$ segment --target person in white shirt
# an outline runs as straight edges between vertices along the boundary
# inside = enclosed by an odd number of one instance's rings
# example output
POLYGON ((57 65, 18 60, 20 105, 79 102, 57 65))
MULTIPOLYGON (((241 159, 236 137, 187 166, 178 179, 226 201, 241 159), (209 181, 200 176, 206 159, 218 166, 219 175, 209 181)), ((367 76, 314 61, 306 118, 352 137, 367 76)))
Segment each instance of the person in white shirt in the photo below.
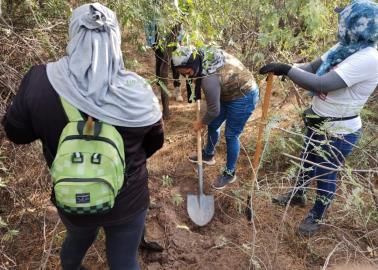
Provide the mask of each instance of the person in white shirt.
POLYGON ((306 190, 313 179, 317 179, 317 193, 315 203, 308 215, 300 224, 299 232, 304 235, 311 236, 320 229, 320 223, 334 196, 336 189, 337 168, 343 165, 346 158, 360 138, 362 124, 359 114, 378 83, 378 53, 376 48, 378 41, 378 5, 371 1, 351 1, 347 8, 336 10, 339 14, 339 29, 338 34, 339 42, 321 57, 310 63, 294 66, 281 63, 271 63, 260 68, 260 74, 266 74, 271 72, 278 76, 286 75, 294 82, 305 89, 313 93, 312 106, 304 112, 304 118, 307 129, 306 138, 301 157, 304 161, 296 187, 288 192, 273 199, 273 203, 284 205, 290 204, 304 206, 306 202, 306 190))

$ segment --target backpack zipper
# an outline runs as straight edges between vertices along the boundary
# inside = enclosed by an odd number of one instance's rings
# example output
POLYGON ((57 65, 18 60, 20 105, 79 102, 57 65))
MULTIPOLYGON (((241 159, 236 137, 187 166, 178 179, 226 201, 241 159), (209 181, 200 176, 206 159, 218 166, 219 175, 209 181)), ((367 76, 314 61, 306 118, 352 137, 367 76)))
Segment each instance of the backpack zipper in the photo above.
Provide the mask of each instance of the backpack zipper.
POLYGON ((71 178, 63 178, 65 179, 61 179, 55 182, 53 186, 55 187, 58 184, 64 182, 84 182, 103 183, 107 185, 111 190, 114 196, 116 196, 114 189, 110 183, 105 180, 104 180, 100 178, 89 178, 85 179, 71 178))

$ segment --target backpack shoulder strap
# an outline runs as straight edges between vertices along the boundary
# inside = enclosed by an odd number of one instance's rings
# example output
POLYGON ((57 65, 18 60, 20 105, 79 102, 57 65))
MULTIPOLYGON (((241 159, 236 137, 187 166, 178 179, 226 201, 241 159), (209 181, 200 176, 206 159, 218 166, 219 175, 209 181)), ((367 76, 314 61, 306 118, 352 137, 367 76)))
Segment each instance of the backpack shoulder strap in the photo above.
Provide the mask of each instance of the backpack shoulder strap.
POLYGON ((84 120, 79 110, 74 107, 67 101, 62 97, 60 95, 60 99, 64 110, 69 122, 76 122, 84 120))

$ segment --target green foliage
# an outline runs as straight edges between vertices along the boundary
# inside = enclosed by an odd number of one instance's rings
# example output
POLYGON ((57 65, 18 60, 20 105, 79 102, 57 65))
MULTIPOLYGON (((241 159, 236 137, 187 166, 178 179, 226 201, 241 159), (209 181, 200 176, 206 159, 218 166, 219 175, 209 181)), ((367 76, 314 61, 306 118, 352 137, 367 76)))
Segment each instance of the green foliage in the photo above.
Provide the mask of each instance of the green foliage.
POLYGON ((161 88, 168 96, 168 97, 172 96, 170 92, 165 84, 162 80, 157 80, 158 83, 161 88))
MULTIPOLYGON (((294 134, 302 134, 302 131, 299 125, 293 125, 288 131, 291 133, 276 132, 274 129, 279 126, 280 121, 285 119, 280 116, 272 116, 268 121, 268 123, 265 129, 264 140, 265 144, 263 148, 263 152, 261 158, 260 163, 263 167, 264 170, 269 171, 285 170, 290 164, 284 161, 282 153, 285 153, 295 155, 300 152, 303 144, 303 138, 299 136, 295 136, 294 134)), ((247 149, 252 157, 255 152, 256 141, 254 137, 249 144, 247 149)))
POLYGON ((241 214, 242 214, 244 210, 245 206, 245 197, 244 190, 240 189, 234 189, 231 191, 234 198, 235 207, 240 215, 241 214))
MULTIPOLYGON (((212 43, 230 50, 248 66, 256 69, 268 61, 278 61, 293 62, 301 59, 308 60, 319 55, 336 42, 337 16, 333 11, 335 6, 341 6, 351 2, 344 0, 310 0, 215 0, 211 1, 195 0, 187 0, 189 6, 186 14, 179 13, 172 1, 152 0, 105 0, 101 1, 117 13, 124 41, 123 48, 130 45, 137 47, 139 52, 145 53, 147 49, 144 34, 145 25, 153 20, 157 22, 160 37, 168 36, 175 25, 182 23, 186 31, 183 43, 202 47, 212 43)), ((72 9, 88 1, 42 0, 28 0, 12 1, 1 1, 3 16, 10 26, 0 25, 0 33, 8 43, 3 48, 15 44, 17 49, 27 49, 19 54, 26 56, 21 59, 12 50, 6 51, 0 61, 7 64, 23 74, 35 63, 62 56, 67 42, 68 24, 72 9)), ((345 230, 350 229, 365 243, 357 248, 365 249, 367 241, 376 251, 376 245, 370 241, 377 227, 378 213, 372 200, 372 192, 378 193, 375 185, 372 189, 369 184, 375 184, 376 179, 374 175, 353 173, 348 166, 339 176, 337 197, 333 204, 337 210, 329 217, 341 220, 337 224, 345 224, 345 230)), ((259 177, 261 189, 270 196, 284 188, 292 187, 302 165, 282 156, 283 152, 297 156, 300 152, 303 143, 301 123, 287 128, 285 132, 277 129, 279 119, 273 117, 270 121, 265 137, 264 153, 261 161, 262 169, 259 177), (278 189, 277 184, 285 184, 278 189)), ((370 110, 363 110, 364 133, 359 144, 360 149, 356 149, 347 163, 358 169, 376 169, 378 141, 376 136, 378 119, 375 106, 370 110)), ((18 232, 12 226, 9 215, 0 220, 0 241, 10 241, 18 232)), ((246 187, 231 190, 234 206, 241 214, 244 209, 246 187)), ((169 199, 176 207, 182 205, 184 198, 177 190, 171 190, 169 199)), ((139 63, 136 56, 125 59, 127 69, 134 69, 145 63, 139 63)), ((168 188, 173 187, 173 179, 167 174, 161 177, 161 186, 168 188)), ((214 245, 217 249, 231 244, 232 242, 221 235, 214 245)), ((7 177, 0 178, 0 192, 10 188, 11 184, 6 182, 7 177)), ((159 42, 160 47, 178 45, 163 38, 159 42)), ((251 262, 256 269, 261 268, 259 258, 251 256, 251 262)), ((254 155, 255 140, 247 148, 250 157, 254 155)), ((5 175, 5 169, 0 154, 0 176, 5 175)), ((160 81, 160 87, 169 94, 167 86, 160 81)), ((290 116, 285 122, 299 122, 290 116)), ((58 245, 63 241, 63 235, 59 235, 58 245)), ((252 248, 243 244, 243 248, 249 250, 252 248)), ((296 243, 291 238, 289 243, 296 243)))
POLYGON ((71 14, 71 7, 67 1, 57 0, 39 0, 35 1, 31 0, 22 1, 28 6, 34 18, 39 24, 51 22, 51 20, 64 19, 68 18, 71 14))
POLYGON ((0 228, 6 228, 8 226, 6 222, 0 217, 0 228))
POLYGON ((165 187, 171 187, 173 184, 173 179, 168 175, 163 175, 162 178, 162 185, 165 187))
MULTIPOLYGON (((123 0, 110 0, 102 2, 117 12, 119 21, 128 36, 128 42, 136 44, 140 47, 145 43, 142 34, 147 24, 154 21, 158 26, 159 37, 166 37, 171 33, 173 27, 181 23, 185 27, 186 34, 183 44, 191 44, 201 47, 214 42, 224 46, 230 46, 235 47, 247 62, 253 65, 260 65, 263 59, 274 57, 271 53, 285 61, 295 60, 299 57, 313 57, 328 48, 336 40, 337 16, 333 11, 336 6, 348 4, 346 0, 332 1, 319 0, 309 1, 303 0, 287 1, 265 0, 252 1, 248 0, 224 0, 206 1, 196 0, 186 1, 187 8, 184 13, 175 8, 174 1, 144 0, 139 1, 123 0)), ((40 14, 50 17, 68 17, 70 13, 67 2, 59 0, 48 0, 44 5, 44 10, 40 14), (64 12, 56 12, 60 9, 64 12)), ((167 44, 165 38, 160 38, 159 46, 169 46, 177 44, 167 44)), ((77 5, 84 3, 84 1, 79 1, 77 5)))
POLYGON ((171 196, 171 202, 176 206, 177 206, 181 205, 184 200, 181 194, 180 194, 176 192, 174 192, 171 196))
MULTIPOLYGON (((183 43, 195 45, 201 47, 211 43, 217 43, 225 47, 234 47, 248 65, 259 66, 265 59, 270 60, 293 61, 302 58, 310 58, 317 56, 335 42, 337 27, 337 15, 332 10, 337 6, 346 4, 350 1, 342 0, 336 1, 316 0, 312 1, 302 0, 285 1, 267 0, 259 0, 251 2, 250 0, 218 0, 210 1, 194 0, 186 1, 185 13, 175 7, 174 1, 146 0, 135 1, 127 0, 107 0, 102 2, 117 13, 120 24, 127 36, 128 43, 132 43, 145 50, 143 33, 146 25, 151 22, 157 22, 159 38, 159 46, 172 46, 171 41, 163 38, 171 35, 172 28, 180 24, 184 26, 186 33, 183 43)), ((20 12, 27 15, 24 19, 30 24, 49 25, 53 24, 53 20, 62 19, 67 22, 73 8, 87 2, 82 0, 78 1, 72 8, 67 1, 59 0, 48 0, 44 1, 26 0, 13 7, 12 15, 20 12)), ((47 43, 48 50, 52 56, 51 48, 47 43)), ((42 41, 46 42, 46 37, 42 37, 42 41)), ((4 3, 3 8, 7 9, 4 3)))
MULTIPOLYGON (((3 159, 2 154, 0 151, 0 173, 6 173, 7 171, 7 170, 3 162, 4 157, 3 159)), ((6 187, 6 182, 1 176, 0 178, 0 188, 2 188, 6 187)))
POLYGON ((3 178, 0 177, 0 188, 2 188, 6 187, 6 183, 3 179, 3 178))
POLYGON ((12 240, 13 237, 19 234, 18 230, 10 229, 8 225, 0 216, 0 229, 5 229, 5 233, 1 236, 1 241, 5 241, 6 242, 12 240))

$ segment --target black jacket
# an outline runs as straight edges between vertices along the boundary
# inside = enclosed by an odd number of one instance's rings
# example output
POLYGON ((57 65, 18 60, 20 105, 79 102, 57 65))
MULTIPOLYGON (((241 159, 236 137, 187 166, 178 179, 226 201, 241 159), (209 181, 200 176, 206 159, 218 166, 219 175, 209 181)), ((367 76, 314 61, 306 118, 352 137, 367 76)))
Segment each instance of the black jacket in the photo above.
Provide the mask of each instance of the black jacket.
MULTIPOLYGON (((57 151, 57 147, 60 135, 63 129, 68 122, 58 95, 48 80, 45 65, 33 66, 23 79, 18 92, 14 98, 5 115, 2 122, 7 136, 11 141, 17 144, 27 144, 39 139, 42 141, 44 156, 49 167, 51 166, 57 151)), ((163 122, 159 121, 152 126, 135 128, 116 127, 124 140, 126 165, 127 169, 125 176, 125 183, 116 199, 114 207, 109 213, 103 215, 93 216, 71 216, 60 213, 61 217, 75 225, 82 226, 93 226, 116 225, 127 221, 135 215, 146 209, 149 203, 148 180, 148 174, 146 166, 146 160, 163 146, 164 137, 162 123, 163 122)), ((54 203, 54 197, 52 193, 52 200, 54 203)))

